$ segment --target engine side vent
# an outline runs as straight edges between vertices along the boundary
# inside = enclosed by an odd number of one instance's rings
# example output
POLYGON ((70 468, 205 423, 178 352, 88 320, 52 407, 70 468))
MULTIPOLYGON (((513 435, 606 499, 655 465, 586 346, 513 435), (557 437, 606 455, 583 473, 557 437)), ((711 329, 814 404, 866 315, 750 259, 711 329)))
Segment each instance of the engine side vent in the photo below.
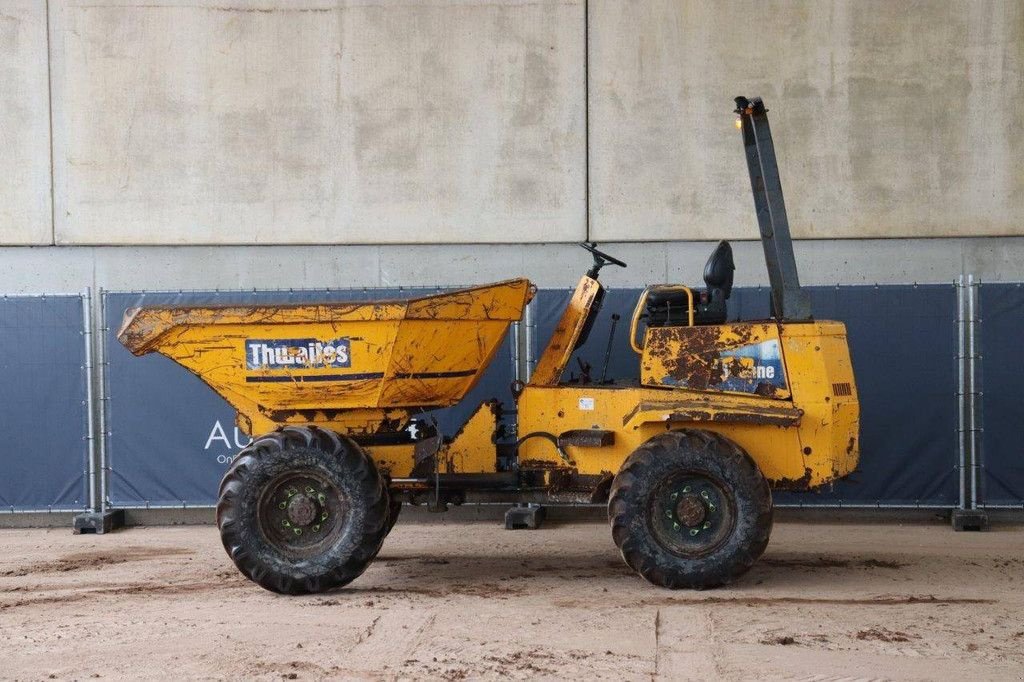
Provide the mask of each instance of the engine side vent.
POLYGON ((852 388, 850 382, 842 382, 840 383, 833 383, 832 386, 834 396, 852 396, 852 388))

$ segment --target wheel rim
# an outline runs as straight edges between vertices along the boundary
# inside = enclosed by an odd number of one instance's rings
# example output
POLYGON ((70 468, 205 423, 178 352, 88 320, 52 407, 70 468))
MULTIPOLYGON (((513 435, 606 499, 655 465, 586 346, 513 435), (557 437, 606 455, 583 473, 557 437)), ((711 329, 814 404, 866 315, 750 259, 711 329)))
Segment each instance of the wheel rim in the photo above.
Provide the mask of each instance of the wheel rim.
POLYGON ((284 473, 271 481, 264 489, 258 505, 258 520, 261 533, 271 545, 289 559, 300 559, 316 555, 324 547, 333 543, 341 533, 350 508, 347 497, 324 476, 312 471, 284 473))
POLYGON ((685 558, 700 557, 712 552, 726 542, 735 525, 735 505, 724 484, 710 476, 694 473, 680 473, 668 477, 658 485, 650 497, 649 517, 653 534, 660 544, 672 553, 685 558))

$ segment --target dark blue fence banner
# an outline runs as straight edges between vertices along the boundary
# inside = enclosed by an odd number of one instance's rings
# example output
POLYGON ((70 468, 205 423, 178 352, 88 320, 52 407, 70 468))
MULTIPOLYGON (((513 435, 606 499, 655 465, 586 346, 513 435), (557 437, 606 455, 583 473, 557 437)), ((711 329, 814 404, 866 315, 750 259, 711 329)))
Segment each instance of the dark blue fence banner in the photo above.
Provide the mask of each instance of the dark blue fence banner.
POLYGON ((977 363, 979 375, 978 386, 982 394, 976 424, 982 425, 978 499, 983 506, 1024 506, 1024 442, 1020 436, 1024 419, 1024 401, 1021 397, 1021 347, 1024 336, 1024 287, 1020 284, 980 284, 979 289, 979 308, 976 314, 980 317, 977 349, 981 356, 977 363))
MULTIPOLYGON (((142 305, 272 304, 372 300, 421 296, 440 291, 433 289, 308 290, 253 292, 108 293, 104 297, 107 410, 107 458, 109 469, 109 502, 114 506, 214 505, 218 483, 228 465, 250 438, 234 426, 235 411, 200 379, 171 360, 156 353, 135 358, 115 338, 126 309, 142 305)), ((494 396, 511 407, 512 355, 507 338, 477 386, 457 406, 425 413, 424 418, 437 418, 439 431, 452 436, 481 402, 494 396)))
POLYGON ((49 510, 81 510, 88 507, 88 418, 84 311, 82 296, 21 296, 0 298, 0 428, 4 441, 0 453, 0 508, 9 511, 49 510))
MULTIPOLYGON (((958 503, 956 331, 956 288, 951 285, 809 287, 816 318, 840 320, 846 324, 861 406, 861 464, 851 476, 820 491, 805 493, 776 493, 775 500, 778 505, 887 505, 955 507, 958 503)), ((593 379, 601 378, 613 313, 621 316, 616 326, 608 372, 609 379, 639 380, 639 361, 629 344, 629 323, 641 289, 609 290, 586 345, 578 350, 563 379, 580 372, 576 357, 590 364, 593 379)), ((533 358, 543 350, 572 292, 568 290, 541 290, 535 300, 533 358)), ((769 296, 767 288, 735 289, 729 302, 729 319, 765 319, 769 313, 769 296)))
MULTIPOLYGON (((816 317, 839 320, 847 325, 861 403, 861 464, 851 476, 823 490, 809 493, 777 493, 779 505, 884 505, 953 507, 957 504, 956 322, 956 290, 952 285, 890 286, 811 287, 816 317)), ((205 505, 213 503, 217 484, 227 464, 250 439, 234 427, 234 410, 195 376, 157 353, 136 359, 115 340, 124 310, 137 305, 204 305, 368 300, 431 293, 437 290, 379 290, 149 293, 107 293, 105 300, 109 499, 113 506, 205 505)), ((575 354, 591 365, 592 377, 600 378, 614 312, 618 315, 607 377, 630 381, 638 378, 638 359, 629 347, 628 326, 640 289, 610 290, 587 344, 575 354)), ((510 346, 507 340, 478 386, 457 407, 432 412, 444 434, 453 435, 481 401, 495 396, 511 406, 510 383, 514 379, 510 346)), ((534 356, 544 347, 571 293, 567 290, 541 290, 532 306, 534 356)), ((767 289, 736 289, 730 302, 730 319, 756 319, 768 316, 767 289)), ((1005 466, 994 466, 995 475, 1005 479, 1005 466)), ((567 373, 579 371, 575 358, 567 373)))

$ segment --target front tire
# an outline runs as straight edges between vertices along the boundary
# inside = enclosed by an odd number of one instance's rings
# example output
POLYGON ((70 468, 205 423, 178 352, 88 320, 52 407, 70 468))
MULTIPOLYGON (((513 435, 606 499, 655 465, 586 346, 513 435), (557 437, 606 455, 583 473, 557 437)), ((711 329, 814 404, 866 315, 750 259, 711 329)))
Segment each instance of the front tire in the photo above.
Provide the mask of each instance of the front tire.
POLYGON ((376 555, 388 530, 390 495, 372 459, 353 441, 330 431, 312 427, 286 427, 257 439, 240 453, 222 479, 216 518, 225 549, 241 573, 266 589, 285 594, 316 593, 345 585, 361 575, 376 555))
POLYGON ((656 435, 641 446, 624 463, 612 484, 608 510, 614 539, 628 565, 653 584, 670 588, 710 588, 732 582, 751 567, 767 547, 772 525, 772 501, 769 486, 754 461, 738 445, 716 433, 699 430, 683 430, 656 435))
POLYGON ((401 499, 396 492, 392 492, 390 499, 386 525, 387 529, 387 534, 390 534, 399 517, 402 510, 403 504, 401 499))

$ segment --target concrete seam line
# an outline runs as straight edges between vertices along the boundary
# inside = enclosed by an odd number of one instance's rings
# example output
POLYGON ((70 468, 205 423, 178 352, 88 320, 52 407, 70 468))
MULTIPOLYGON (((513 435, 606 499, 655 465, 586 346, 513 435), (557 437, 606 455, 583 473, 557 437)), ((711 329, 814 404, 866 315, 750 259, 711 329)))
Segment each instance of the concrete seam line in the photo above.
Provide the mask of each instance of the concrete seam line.
POLYGON ((47 94, 48 132, 49 162, 49 183, 50 205, 50 245, 56 246, 55 222, 56 210, 55 201, 54 156, 53 92, 52 55, 52 37, 50 17, 50 0, 46 0, 44 4, 46 37, 47 94))
POLYGON ((589 55, 590 51, 589 28, 590 23, 589 0, 584 0, 583 5, 584 24, 583 47, 584 95, 584 179, 585 239, 590 242, 591 236, 591 184, 590 137, 590 62, 589 55))

